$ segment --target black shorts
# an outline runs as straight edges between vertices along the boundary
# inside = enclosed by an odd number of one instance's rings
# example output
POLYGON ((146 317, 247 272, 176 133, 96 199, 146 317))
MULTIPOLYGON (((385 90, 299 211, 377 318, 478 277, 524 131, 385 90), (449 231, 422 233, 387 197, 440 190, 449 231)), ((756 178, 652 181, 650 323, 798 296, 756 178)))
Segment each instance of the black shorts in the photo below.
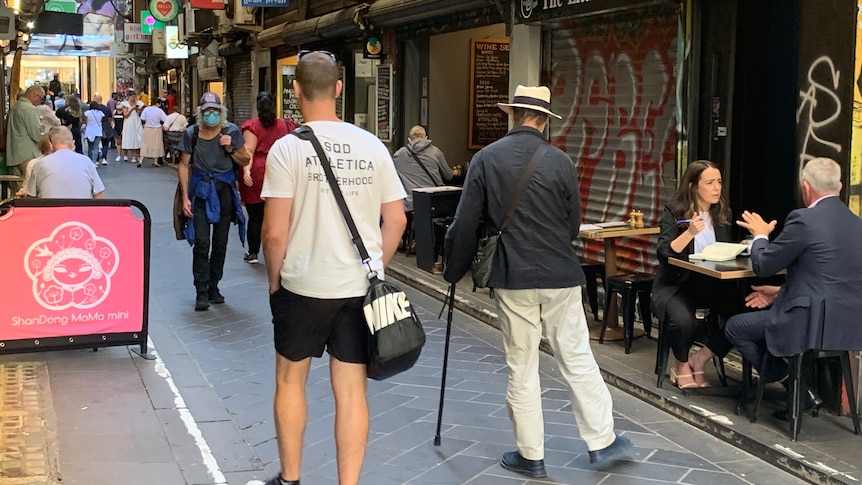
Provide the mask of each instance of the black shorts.
POLYGON ((273 318, 275 348, 278 354, 292 361, 300 361, 309 357, 322 357, 324 348, 330 356, 347 363, 367 363, 367 352, 368 330, 364 317, 362 308, 364 297, 337 299, 319 299, 298 295, 281 287, 269 297, 273 318))

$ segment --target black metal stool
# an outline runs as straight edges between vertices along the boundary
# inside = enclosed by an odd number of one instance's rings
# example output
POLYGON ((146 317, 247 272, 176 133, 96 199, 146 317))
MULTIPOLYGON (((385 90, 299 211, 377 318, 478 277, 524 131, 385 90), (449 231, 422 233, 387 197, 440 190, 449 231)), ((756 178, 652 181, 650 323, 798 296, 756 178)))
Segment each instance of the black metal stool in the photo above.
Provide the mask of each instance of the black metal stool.
POLYGON ((603 343, 608 323, 608 318, 613 292, 621 294, 621 306, 623 313, 623 327, 625 350, 627 355, 630 351, 633 334, 636 302, 639 305, 645 331, 649 338, 651 331, 651 325, 650 298, 651 290, 655 275, 644 273, 627 273, 606 277, 605 282, 605 302, 604 315, 599 343, 603 343))
MULTIPOLYGON (((804 412, 803 403, 803 361, 807 359, 838 358, 840 362, 843 381, 847 394, 854 434, 860 435, 860 420, 856 408, 855 390, 853 386, 852 371, 850 363, 850 351, 822 351, 813 349, 801 354, 796 354, 790 358, 790 369, 788 398, 790 402, 788 407, 789 431, 791 441, 797 441, 804 412)), ((765 383, 759 377, 757 385, 754 405, 748 416, 751 423, 756 422, 758 409, 763 398, 765 383)), ((743 379, 750 381, 744 385, 747 391, 750 387, 751 373, 751 364, 746 362, 743 371, 743 379)), ((741 413, 748 394, 744 393, 737 407, 737 414, 741 413)), ((765 371, 768 360, 766 353, 761 363, 761 369, 765 371)), ((815 408, 812 412, 812 416, 817 416, 819 410, 815 408)))
POLYGON ((603 286, 605 283, 605 266, 603 262, 589 259, 582 259, 580 263, 583 271, 586 277, 586 284, 588 300, 596 321, 599 321, 598 304, 598 280, 601 279, 603 286))

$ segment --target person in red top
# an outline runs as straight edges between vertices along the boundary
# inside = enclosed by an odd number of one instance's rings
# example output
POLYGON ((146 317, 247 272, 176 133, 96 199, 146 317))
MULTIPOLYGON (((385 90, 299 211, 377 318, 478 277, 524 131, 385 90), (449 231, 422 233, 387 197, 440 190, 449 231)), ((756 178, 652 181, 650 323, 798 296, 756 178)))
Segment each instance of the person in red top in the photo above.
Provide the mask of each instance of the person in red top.
POLYGON ((175 97, 173 88, 169 87, 169 88, 162 92, 162 97, 166 102, 165 110, 168 115, 173 112, 173 108, 177 105, 176 97, 175 97))
POLYGON ((258 263, 258 253, 260 249, 260 238, 264 212, 264 202, 261 197, 261 192, 265 171, 267 156, 272 145, 280 138, 288 134, 296 128, 296 124, 290 119, 277 118, 275 112, 275 101, 270 93, 263 91, 257 95, 256 101, 258 117, 247 121, 241 127, 247 149, 253 153, 252 162, 243 168, 239 190, 242 202, 245 204, 248 215, 247 233, 248 249, 243 261, 251 264, 258 263))

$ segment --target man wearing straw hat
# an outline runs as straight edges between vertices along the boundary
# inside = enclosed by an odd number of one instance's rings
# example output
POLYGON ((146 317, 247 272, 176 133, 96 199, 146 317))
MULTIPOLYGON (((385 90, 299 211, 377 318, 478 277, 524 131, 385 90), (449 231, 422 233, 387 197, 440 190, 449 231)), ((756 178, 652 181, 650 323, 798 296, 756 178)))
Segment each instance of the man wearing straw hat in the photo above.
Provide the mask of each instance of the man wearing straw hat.
POLYGON ((628 438, 615 434, 612 413, 612 399, 591 351, 580 291, 586 280, 571 242, 577 235, 582 217, 576 168, 568 154, 546 143, 543 134, 550 116, 562 118, 550 111, 550 92, 548 88, 517 86, 512 103, 497 105, 512 117, 514 127, 507 135, 476 153, 470 164, 459 206, 445 240, 446 258, 445 279, 453 284, 467 273, 477 249, 477 229, 481 223, 486 234, 500 234, 488 281, 497 303, 509 374, 506 400, 518 450, 502 454, 501 467, 534 478, 546 477, 544 461, 544 428, 542 411, 538 348, 542 335, 542 324, 563 376, 571 390, 571 405, 582 439, 588 444, 590 463, 606 462, 633 446, 628 438), (522 175, 535 156, 535 168, 502 234, 499 228, 522 175))

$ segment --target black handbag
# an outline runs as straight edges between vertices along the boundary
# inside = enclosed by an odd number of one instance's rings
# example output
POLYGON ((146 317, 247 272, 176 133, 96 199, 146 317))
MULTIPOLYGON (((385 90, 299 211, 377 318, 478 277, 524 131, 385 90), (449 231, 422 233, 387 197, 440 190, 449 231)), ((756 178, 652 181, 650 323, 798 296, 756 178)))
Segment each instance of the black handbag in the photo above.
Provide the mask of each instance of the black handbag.
POLYGON ((369 332, 367 374, 370 379, 382 380, 410 369, 418 359, 426 339, 424 329, 406 295, 399 287, 378 278, 377 272, 372 269, 370 264, 371 260, 333 173, 328 158, 311 128, 307 126, 302 126, 290 133, 301 139, 311 142, 318 156, 330 187, 350 231, 352 240, 368 270, 369 287, 363 305, 363 310, 369 332))
POLYGON ((493 261, 495 256, 499 238, 507 226, 526 188, 539 161, 545 155, 549 144, 542 142, 527 165, 509 202, 502 222, 499 227, 497 233, 486 237, 479 240, 477 252, 471 265, 471 273, 474 284, 477 288, 487 288, 493 261))

